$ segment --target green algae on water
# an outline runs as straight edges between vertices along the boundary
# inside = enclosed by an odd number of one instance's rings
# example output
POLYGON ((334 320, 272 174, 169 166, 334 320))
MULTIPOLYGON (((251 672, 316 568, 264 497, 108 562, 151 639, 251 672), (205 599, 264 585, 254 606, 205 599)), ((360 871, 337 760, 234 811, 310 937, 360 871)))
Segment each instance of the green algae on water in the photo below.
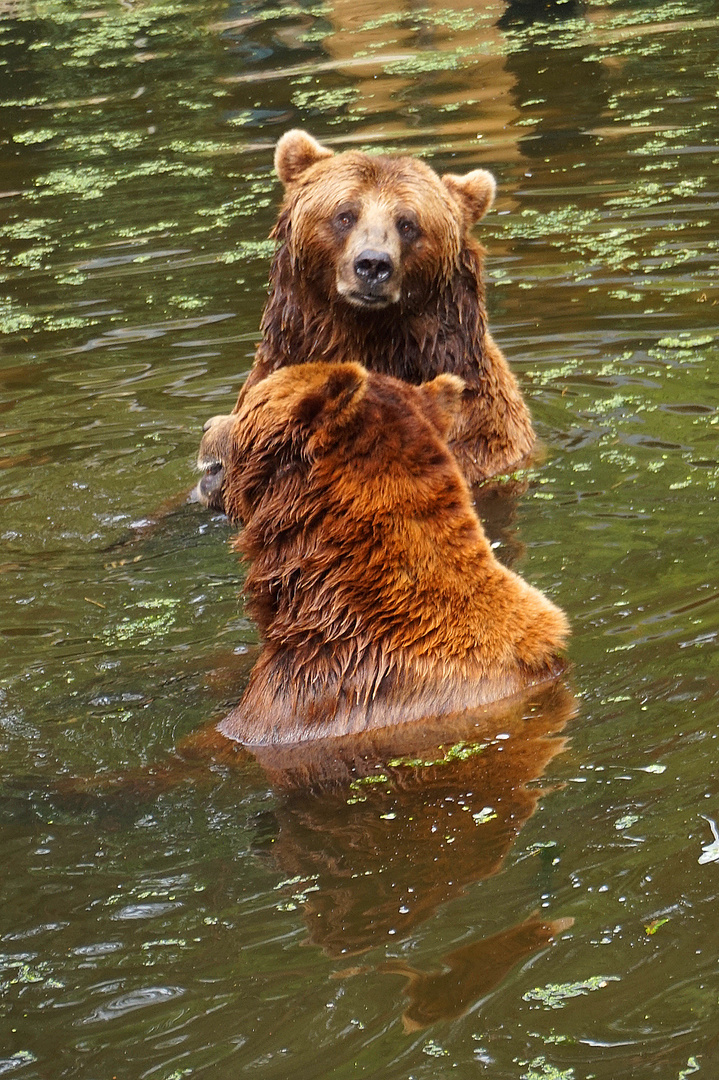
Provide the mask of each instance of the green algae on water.
POLYGON ((543 987, 538 987, 526 992, 523 996, 523 1000, 529 1002, 538 1002, 546 1009, 562 1009, 569 999, 586 995, 591 992, 604 988, 611 982, 617 982, 622 981, 616 976, 606 976, 600 975, 572 983, 556 984, 548 984, 543 987))

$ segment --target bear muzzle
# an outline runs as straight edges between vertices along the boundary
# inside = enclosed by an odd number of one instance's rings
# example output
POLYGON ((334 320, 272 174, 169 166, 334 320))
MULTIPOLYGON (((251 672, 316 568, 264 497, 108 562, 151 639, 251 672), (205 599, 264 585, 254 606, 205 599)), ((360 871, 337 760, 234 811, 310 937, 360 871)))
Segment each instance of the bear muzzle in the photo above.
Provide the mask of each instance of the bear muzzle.
POLYGON ((366 309, 386 307, 399 301, 401 293, 402 270, 402 252, 400 239, 387 208, 374 201, 365 206, 359 218, 344 239, 342 251, 336 265, 336 287, 338 295, 354 307, 366 309))
POLYGON ((224 467, 220 462, 206 462, 204 472, 193 491, 191 497, 191 501, 197 502, 211 510, 224 513, 223 485, 225 476, 224 467))
POLYGON ((365 248, 340 269, 337 276, 337 286, 339 294, 354 306, 366 308, 382 308, 397 302, 400 296, 400 277, 397 264, 389 252, 371 248, 365 248))
POLYGON ((234 414, 213 416, 203 426, 203 435, 198 456, 197 467, 203 474, 193 492, 192 498, 213 511, 225 512, 223 493, 225 477, 224 457, 228 456, 230 433, 235 421, 234 414))

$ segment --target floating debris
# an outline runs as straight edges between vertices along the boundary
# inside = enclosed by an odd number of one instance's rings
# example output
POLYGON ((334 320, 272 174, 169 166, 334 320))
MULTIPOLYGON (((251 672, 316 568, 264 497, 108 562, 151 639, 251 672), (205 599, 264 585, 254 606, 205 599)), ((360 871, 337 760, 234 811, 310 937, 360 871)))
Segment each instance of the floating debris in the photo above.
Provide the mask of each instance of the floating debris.
POLYGON ((719 834, 716 823, 710 818, 704 815, 700 815, 709 823, 714 838, 713 842, 702 846, 704 850, 698 860, 699 864, 705 864, 711 862, 719 862, 719 834))
POLYGON ((645 931, 647 935, 651 936, 655 934, 661 926, 669 922, 671 920, 667 917, 656 919, 645 925, 645 931))

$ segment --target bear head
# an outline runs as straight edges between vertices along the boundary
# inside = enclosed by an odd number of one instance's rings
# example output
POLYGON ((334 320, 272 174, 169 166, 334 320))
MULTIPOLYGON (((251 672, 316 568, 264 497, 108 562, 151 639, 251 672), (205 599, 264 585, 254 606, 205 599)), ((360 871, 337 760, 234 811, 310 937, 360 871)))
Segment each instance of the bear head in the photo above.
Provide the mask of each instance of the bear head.
POLYGON ((336 154, 303 131, 294 129, 281 136, 275 152, 275 169, 285 188, 285 199, 273 236, 286 243, 294 270, 328 302, 338 297, 353 307, 364 310, 385 308, 402 300, 421 299, 430 283, 451 278, 472 226, 487 212, 494 198, 496 186, 492 174, 479 168, 463 176, 448 174, 440 177, 422 161, 404 156, 369 155, 357 150, 336 154))
POLYGON ((308 468, 327 458, 327 486, 341 499, 343 482, 355 484, 364 468, 371 477, 382 468, 389 484, 394 470, 404 495, 407 470, 417 479, 441 466, 439 472, 456 476, 456 468, 444 441, 460 402, 464 381, 447 373, 416 387, 387 376, 368 372, 358 363, 309 363, 281 368, 247 390, 239 412, 213 417, 206 423, 198 457, 198 467, 204 474, 200 482, 212 507, 225 513, 232 521, 249 523, 261 498, 280 483, 283 490, 281 516, 292 515, 304 500, 303 475, 308 468))

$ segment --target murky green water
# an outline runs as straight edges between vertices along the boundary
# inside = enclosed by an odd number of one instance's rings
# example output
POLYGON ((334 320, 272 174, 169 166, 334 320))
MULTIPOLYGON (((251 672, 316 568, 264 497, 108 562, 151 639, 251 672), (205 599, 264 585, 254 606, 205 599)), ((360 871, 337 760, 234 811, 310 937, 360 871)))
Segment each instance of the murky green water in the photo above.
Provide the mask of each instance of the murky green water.
POLYGON ((375 0, 291 5, 139 2, 93 8, 70 0, 14 0, 0 15, 0 397, 1 745, 0 1074, 25 1078, 344 1077, 570 1080, 719 1076, 719 856, 709 819, 719 821, 717 491, 719 483, 719 214, 719 16, 712 0, 559 3, 542 18, 533 3, 408 7, 396 16, 375 0), (257 639, 238 599, 241 583, 224 522, 182 504, 138 537, 137 525, 188 486, 203 419, 228 407, 251 360, 266 285, 269 231, 279 193, 271 168, 274 139, 298 124, 340 148, 357 145, 420 153, 440 170, 493 169, 501 192, 480 233, 489 250, 491 326, 520 376, 548 453, 526 494, 504 511, 506 555, 570 613, 578 711, 557 704, 462 751, 398 760, 385 781, 322 797, 278 795, 259 768, 216 772, 154 796, 79 803, 57 793, 68 778, 133 769, 162 759, 180 739, 237 701, 257 639), (551 945, 541 923, 562 920, 551 945))

